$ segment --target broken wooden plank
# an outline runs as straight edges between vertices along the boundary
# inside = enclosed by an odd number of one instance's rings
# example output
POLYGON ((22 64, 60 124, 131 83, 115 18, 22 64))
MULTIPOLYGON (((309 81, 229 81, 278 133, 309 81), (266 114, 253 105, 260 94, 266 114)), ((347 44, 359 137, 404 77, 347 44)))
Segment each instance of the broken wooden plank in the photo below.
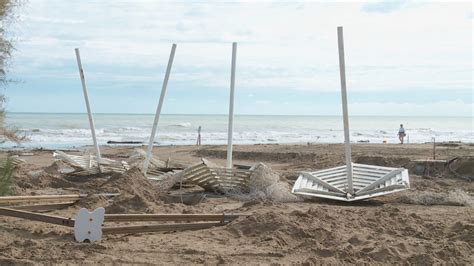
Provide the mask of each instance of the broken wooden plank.
POLYGON ((105 222, 121 222, 144 221, 218 221, 223 222, 236 219, 241 216, 246 216, 241 214, 105 214, 105 222))
POLYGON ((8 208, 0 207, 0 215, 5 216, 20 218, 30 220, 38 221, 47 223, 60 225, 70 227, 74 227, 74 220, 75 219, 56 216, 41 214, 30 212, 29 211, 17 210, 8 208))
POLYGON ((76 201, 87 195, 75 194, 69 194, 67 195, 47 195, 25 196, 6 196, 0 197, 0 204, 4 204, 2 205, 16 203, 33 202, 37 202, 58 201, 76 201))
POLYGON ((227 224, 220 222, 203 222, 199 223, 194 223, 172 224, 167 224, 145 225, 134 225, 130 226, 110 227, 102 227, 102 234, 120 234, 139 233, 156 232, 171 231, 194 230, 205 229, 210 228, 216 226, 221 226, 227 224))
POLYGON ((45 211, 62 209, 66 208, 75 204, 75 201, 71 201, 69 202, 54 203, 40 204, 28 205, 12 206, 8 206, 5 208, 15 209, 15 210, 36 211, 45 211))

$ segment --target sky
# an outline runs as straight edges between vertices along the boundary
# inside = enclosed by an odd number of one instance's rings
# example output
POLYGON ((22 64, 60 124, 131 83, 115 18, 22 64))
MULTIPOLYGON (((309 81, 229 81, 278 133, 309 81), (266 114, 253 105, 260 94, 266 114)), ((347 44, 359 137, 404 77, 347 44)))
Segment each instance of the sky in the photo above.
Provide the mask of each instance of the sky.
POLYGON ((341 2, 327 1, 286 2, 278 1, 96 1, 30 0, 16 10, 18 19, 8 32, 15 41, 16 49, 10 62, 9 78, 14 80, 5 91, 8 98, 7 110, 11 112, 34 112, 81 113, 86 112, 74 49, 80 48, 93 113, 154 113, 157 105, 172 43, 177 43, 177 48, 162 113, 175 114, 224 114, 228 113, 232 42, 238 42, 235 94, 235 114, 324 115, 341 115, 341 103, 337 42, 337 26, 344 26, 345 54, 349 111, 351 115, 450 116, 473 116, 473 89, 473 4, 469 1, 460 2, 406 1, 351 1, 341 2))

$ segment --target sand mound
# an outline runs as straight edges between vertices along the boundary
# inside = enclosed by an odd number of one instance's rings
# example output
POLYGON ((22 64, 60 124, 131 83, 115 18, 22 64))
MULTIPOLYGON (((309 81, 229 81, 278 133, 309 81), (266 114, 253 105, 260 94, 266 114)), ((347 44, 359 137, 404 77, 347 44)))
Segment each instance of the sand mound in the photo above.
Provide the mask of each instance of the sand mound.
MULTIPOLYGON (((296 249, 303 254, 311 254, 301 263, 329 263, 333 262, 356 263, 360 262, 395 263, 405 260, 415 263, 428 261, 432 263, 448 260, 447 254, 438 253, 439 249, 411 249, 417 240, 411 236, 415 235, 421 238, 430 238, 440 234, 444 234, 445 227, 433 227, 427 228, 420 224, 422 218, 414 213, 406 213, 395 207, 370 208, 356 210, 352 208, 340 209, 331 212, 331 205, 303 210, 295 210, 288 214, 284 214, 279 211, 260 213, 244 218, 239 219, 226 226, 225 230, 236 237, 245 239, 246 242, 260 243, 281 251, 282 255, 286 253, 294 253, 296 249), (375 231, 378 235, 373 235, 375 231)), ((449 230, 452 238, 460 241, 455 251, 466 254, 469 240, 468 230, 472 229, 472 225, 467 223, 455 224, 449 230)), ((274 209, 280 208, 277 204, 274 209)))
POLYGON ((453 174, 457 177, 459 177, 468 180, 474 180, 474 157, 457 157, 449 162, 448 167, 452 174, 453 174))
POLYGON ((49 167, 36 169, 27 166, 23 167, 16 172, 14 176, 14 191, 18 194, 30 194, 31 191, 40 189, 44 191, 51 188, 65 190, 58 193, 75 193, 88 194, 88 197, 79 201, 77 206, 93 209, 97 207, 106 207, 107 212, 114 212, 118 213, 129 212, 148 212, 154 209, 159 201, 160 202, 157 188, 140 172, 138 168, 133 168, 122 174, 118 173, 110 175, 74 176, 60 174, 61 165, 56 162, 49 167), (107 198, 95 196, 93 195, 103 193, 119 193, 119 196, 114 197, 111 204, 107 198))
POLYGON ((150 182, 141 172, 138 168, 133 168, 122 174, 118 173, 112 175, 108 181, 101 187, 106 188, 115 188, 119 190, 120 195, 115 198, 110 206, 106 207, 106 211, 109 213, 142 212, 151 212, 158 202, 160 202, 159 198, 159 194, 153 183, 150 182))
POLYGON ((89 210, 93 210, 99 207, 109 206, 109 202, 107 198, 103 196, 97 195, 91 195, 84 198, 81 198, 77 203, 77 205, 83 208, 85 208, 89 210))
MULTIPOLYGON (((300 161, 314 161, 316 154, 312 153, 304 152, 269 152, 247 151, 237 151, 233 150, 233 158, 238 160, 259 161, 289 162, 300 161)), ((227 154, 226 150, 210 148, 204 148, 196 151, 196 155, 200 157, 221 158, 223 159, 226 158, 227 154)))
POLYGON ((409 191, 405 192, 399 197, 397 201, 401 203, 422 205, 429 206, 436 205, 457 206, 461 206, 474 207, 474 198, 462 190, 457 189, 449 192, 442 192, 420 191, 409 191))
POLYGON ((357 156, 354 161, 356 163, 372 165, 391 167, 405 167, 405 168, 409 165, 411 161, 409 158, 397 157, 392 157, 372 156, 357 156))
POLYGON ((262 163, 260 163, 255 166, 254 170, 250 176, 249 183, 249 193, 238 191, 229 191, 227 194, 232 197, 242 201, 259 201, 282 202, 292 202, 301 200, 297 196, 292 194, 289 184, 280 180, 280 176, 269 167, 262 163))

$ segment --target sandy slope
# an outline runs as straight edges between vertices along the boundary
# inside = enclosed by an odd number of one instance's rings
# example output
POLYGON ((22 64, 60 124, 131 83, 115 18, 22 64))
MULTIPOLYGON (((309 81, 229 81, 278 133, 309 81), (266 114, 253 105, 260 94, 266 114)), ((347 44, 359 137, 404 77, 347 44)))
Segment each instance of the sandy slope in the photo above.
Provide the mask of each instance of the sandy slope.
MULTIPOLYGON (((199 213, 235 212, 252 214, 221 227, 197 231, 106 236, 99 244, 75 243, 68 228, 0 216, 0 264, 13 263, 83 263, 152 263, 156 264, 219 263, 245 264, 256 263, 354 263, 358 262, 381 263, 452 263, 473 264, 474 226, 473 206, 451 206, 453 202, 437 202, 449 205, 426 206, 419 204, 404 204, 407 198, 412 199, 427 193, 443 194, 457 189, 472 195, 474 188, 472 181, 455 178, 449 171, 434 168, 427 177, 411 175, 412 188, 410 192, 387 196, 363 202, 350 204, 319 200, 285 203, 263 202, 241 202, 228 198, 209 198, 198 205, 166 204, 160 201, 153 183, 140 178, 139 173, 130 173, 126 176, 108 178, 100 177, 79 180, 57 174, 54 167, 45 168, 52 164, 52 154, 48 151, 33 151, 33 156, 21 156, 29 162, 15 173, 15 190, 17 194, 88 192, 120 192, 121 196, 112 203, 103 198, 95 197, 83 200, 75 206, 51 213, 68 217, 73 215, 81 207, 107 206, 108 212, 199 213)), ((250 164, 256 161, 263 161, 279 172, 283 180, 291 184, 299 170, 318 169, 339 165, 343 161, 342 145, 322 145, 256 145, 235 147, 235 164, 250 164)), ((431 145, 354 145, 354 161, 412 168, 411 159, 428 158, 432 155, 431 145)), ((172 163, 189 164, 197 161, 203 156, 223 165, 226 147, 204 146, 198 149, 194 147, 165 147, 155 150, 162 159, 171 158, 172 163)), ((437 158, 450 159, 457 156, 474 156, 474 147, 467 145, 438 147, 437 158)), ((110 158, 127 157, 132 148, 106 148, 103 153, 110 158)), ((472 160, 456 167, 464 177, 474 177, 472 160)))

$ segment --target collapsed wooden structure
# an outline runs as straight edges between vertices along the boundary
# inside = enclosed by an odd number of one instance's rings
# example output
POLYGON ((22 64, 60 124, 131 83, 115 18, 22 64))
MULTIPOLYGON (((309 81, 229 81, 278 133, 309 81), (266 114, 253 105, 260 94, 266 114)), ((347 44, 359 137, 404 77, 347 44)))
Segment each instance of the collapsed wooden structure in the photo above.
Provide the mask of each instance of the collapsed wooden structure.
POLYGON ((338 27, 338 42, 342 105, 343 113, 345 152, 346 165, 338 167, 311 172, 302 172, 293 186, 292 191, 295 194, 346 201, 354 201, 401 191, 409 188, 409 179, 408 170, 403 168, 392 168, 377 166, 352 163, 347 99, 344 52, 343 35, 343 31, 342 27, 338 27))
MULTIPOLYGON (((35 211, 45 211, 56 210, 66 208, 73 205, 78 201, 90 195, 84 194, 67 194, 65 195, 43 195, 21 196, 4 196, 0 197, 0 207, 2 207, 20 210, 35 211)), ((120 193, 101 193, 97 194, 94 194, 94 196, 101 196, 109 198, 114 197, 120 195, 120 193)))
MULTIPOLYGON (((67 174, 76 175, 92 175, 102 173, 123 173, 135 166, 141 168, 144 162, 146 155, 145 151, 139 149, 135 149, 133 154, 125 160, 113 160, 101 157, 99 164, 96 156, 90 153, 82 155, 73 155, 60 151, 56 151, 52 154, 54 158, 63 162, 73 169, 67 174)), ((169 163, 152 157, 149 159, 148 178, 153 179, 158 179, 168 175, 173 175, 183 168, 169 168, 169 163)))
POLYGON ((216 226, 222 226, 242 216, 247 216, 242 214, 227 214, 223 213, 217 214, 105 214, 104 208, 99 208, 92 212, 88 212, 85 208, 80 209, 75 218, 70 218, 39 213, 32 211, 41 211, 57 209, 58 206, 64 207, 73 205, 75 201, 86 196, 73 194, 74 195, 52 195, 30 196, 20 196, 0 197, 0 216, 19 218, 74 228, 75 239, 81 242, 88 238, 92 243, 101 239, 102 234, 118 234, 139 233, 169 231, 196 230, 210 228, 216 226), (50 202, 55 200, 66 201, 66 203, 54 203, 42 204, 42 202, 50 202), (31 205, 20 205, 31 201, 38 203, 31 205), (21 204, 6 207, 1 205, 14 203, 21 204), (128 223, 124 226, 117 226, 117 223, 128 223), (144 224, 144 222, 159 222, 161 223, 144 224), (141 222, 134 226, 133 222, 141 222))
POLYGON ((213 164, 203 158, 202 158, 200 163, 195 164, 185 169, 177 174, 183 183, 197 185, 209 192, 213 192, 224 193, 235 190, 242 191, 248 191, 249 180, 253 170, 253 168, 247 169, 224 168, 213 164))
POLYGON ((71 174, 78 175, 90 175, 102 173, 109 173, 113 172, 122 173, 130 169, 130 167, 126 161, 117 161, 105 158, 101 158, 99 159, 95 156, 91 154, 81 155, 75 155, 67 154, 61 151, 56 151, 52 154, 55 159, 60 160, 71 166, 74 170, 71 174))

